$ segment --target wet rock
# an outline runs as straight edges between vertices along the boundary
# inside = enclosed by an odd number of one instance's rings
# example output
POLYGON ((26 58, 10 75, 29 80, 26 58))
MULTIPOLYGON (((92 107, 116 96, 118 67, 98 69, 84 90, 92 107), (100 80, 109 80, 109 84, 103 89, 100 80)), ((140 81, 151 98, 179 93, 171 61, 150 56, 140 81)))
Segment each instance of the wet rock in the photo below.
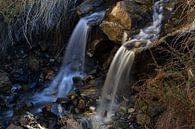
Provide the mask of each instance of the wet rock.
POLYGON ((85 109, 86 103, 85 105, 85 100, 84 99, 80 99, 77 106, 79 110, 84 111, 85 109))
POLYGON ((98 64, 99 65, 94 64, 90 67, 89 65, 90 69, 88 73, 87 71, 88 74, 96 76, 99 72, 100 74, 101 68, 99 67, 103 64, 102 63, 106 61, 109 56, 110 52, 110 50, 112 50, 115 44, 113 44, 113 42, 109 40, 107 36, 105 34, 100 28, 101 27, 97 27, 92 29, 91 34, 92 35, 89 40, 90 44, 89 42, 89 47, 87 53, 88 57, 92 58, 94 62, 94 58, 95 60, 98 64), (95 69, 94 66, 94 65, 96 65, 95 69), (92 68, 94 69, 91 69, 92 68))
POLYGON ((30 122, 29 121, 27 118, 23 117, 21 117, 19 121, 22 126, 26 125, 30 122))
POLYGON ((17 126, 13 124, 11 124, 5 129, 24 129, 20 126, 17 126))
POLYGON ((82 78, 78 76, 72 78, 74 86, 78 88, 81 87, 85 86, 84 85, 84 82, 82 78))
POLYGON ((118 49, 118 47, 114 47, 110 53, 110 55, 107 60, 103 63, 102 69, 105 71, 107 71, 108 70, 114 56, 118 49))
POLYGON ((90 81, 94 79, 94 77, 90 75, 87 76, 83 78, 85 79, 83 79, 86 85, 89 81, 90 81))
POLYGON ((82 15, 86 14, 95 9, 95 7, 96 7, 100 6, 103 2, 103 0, 87 0, 85 1, 77 7, 77 13, 78 15, 82 15))
POLYGON ((10 74, 10 80, 15 83, 27 83, 28 82, 28 78, 27 73, 25 69, 21 67, 17 67, 13 69, 10 74))
POLYGON ((29 83, 27 87, 27 89, 34 89, 38 87, 38 83, 36 82, 31 82, 33 83, 29 83))
POLYGON ((11 93, 15 93, 19 92, 22 88, 23 87, 19 84, 15 84, 11 86, 11 93))
POLYGON ((22 116, 22 118, 20 118, 19 123, 24 127, 28 129, 45 129, 45 127, 41 126, 40 122, 39 124, 36 117, 32 114, 28 112, 27 111, 26 115, 22 116))
POLYGON ((103 77, 98 77, 100 78, 96 78, 94 79, 89 81, 88 84, 88 85, 95 86, 99 86, 103 85, 104 81, 103 77))
POLYGON ((68 98, 58 98, 56 102, 61 103, 59 104, 64 104, 68 103, 69 99, 68 101, 68 98))
POLYGON ((51 108, 51 112, 56 115, 56 116, 61 118, 65 113, 65 108, 61 106, 63 105, 56 103, 54 103, 51 108))
POLYGON ((2 71, 1 69, 0 71, 0 85, 1 91, 8 91, 11 85, 11 82, 9 78, 7 73, 2 71))
MULTIPOLYGON (((97 38, 99 39, 95 39, 91 42, 90 46, 91 44, 90 49, 89 51, 88 49, 88 53, 87 53, 89 57, 93 57, 95 53, 95 50, 99 49, 98 48, 104 40, 102 38, 98 37, 97 38)), ((94 33, 94 35, 95 35, 95 34, 94 33)))

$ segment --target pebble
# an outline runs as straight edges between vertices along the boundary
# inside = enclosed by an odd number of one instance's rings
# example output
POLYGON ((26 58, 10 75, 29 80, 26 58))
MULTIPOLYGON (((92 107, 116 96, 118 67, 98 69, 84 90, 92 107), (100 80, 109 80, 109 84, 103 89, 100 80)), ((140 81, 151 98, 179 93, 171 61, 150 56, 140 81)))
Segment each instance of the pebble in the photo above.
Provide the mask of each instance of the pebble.
POLYGON ((96 108, 92 106, 89 107, 90 112, 93 112, 91 113, 95 112, 96 108))
POLYGON ((129 108, 128 111, 128 113, 132 113, 136 111, 135 110, 134 108, 129 108))

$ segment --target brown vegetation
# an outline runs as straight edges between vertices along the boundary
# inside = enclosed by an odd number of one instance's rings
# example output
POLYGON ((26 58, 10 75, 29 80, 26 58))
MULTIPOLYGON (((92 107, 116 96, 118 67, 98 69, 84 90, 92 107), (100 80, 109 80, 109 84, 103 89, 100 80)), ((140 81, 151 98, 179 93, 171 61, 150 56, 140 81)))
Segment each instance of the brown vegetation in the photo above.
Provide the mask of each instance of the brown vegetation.
MULTIPOLYGON (((148 75, 142 76, 143 79, 136 83, 134 89, 138 91, 137 100, 137 109, 149 115, 151 106, 155 103, 162 105, 159 107, 164 108, 161 116, 159 118, 155 118, 154 122, 156 123, 154 128, 161 129, 174 129, 172 128, 181 129, 191 129, 195 128, 195 74, 195 36, 194 32, 185 32, 179 33, 166 37, 159 47, 154 50, 152 54, 154 61, 155 71, 152 75, 148 75), (159 52, 161 56, 159 59, 159 52)), ((150 127, 152 126, 148 125, 150 127)))

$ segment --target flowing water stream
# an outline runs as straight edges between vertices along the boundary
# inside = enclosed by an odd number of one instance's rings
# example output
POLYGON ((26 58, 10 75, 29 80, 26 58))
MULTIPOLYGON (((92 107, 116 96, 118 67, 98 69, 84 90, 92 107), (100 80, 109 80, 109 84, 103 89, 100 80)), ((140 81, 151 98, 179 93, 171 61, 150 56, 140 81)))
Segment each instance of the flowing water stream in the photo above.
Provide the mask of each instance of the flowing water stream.
POLYGON ((160 32, 161 24, 163 16, 163 2, 166 2, 162 0, 161 0, 157 2, 156 1, 153 7, 153 20, 152 24, 148 27, 147 27, 142 30, 140 30, 140 33, 134 37, 133 38, 133 39, 124 43, 119 49, 115 55, 113 60, 111 64, 106 78, 102 92, 102 95, 100 104, 97 110, 97 114, 96 118, 103 120, 105 122, 110 120, 113 113, 116 111, 117 107, 116 96, 117 98, 117 93, 120 87, 127 84, 129 80, 129 76, 134 60, 135 56, 135 52, 144 50, 151 46, 154 41, 158 38, 160 32))
POLYGON ((48 87, 41 92, 40 93, 36 93, 32 98, 31 96, 31 102, 35 105, 42 105, 43 103, 52 102, 56 100, 56 99, 60 97, 64 97, 73 89, 74 89, 72 78, 76 76, 78 76, 83 77, 84 75, 85 57, 86 47, 88 36, 91 26, 97 24, 103 19, 105 12, 103 11, 100 12, 94 13, 88 16, 86 16, 80 19, 80 20, 76 26, 72 34, 67 47, 66 50, 64 58, 63 63, 59 72, 55 78, 48 87))

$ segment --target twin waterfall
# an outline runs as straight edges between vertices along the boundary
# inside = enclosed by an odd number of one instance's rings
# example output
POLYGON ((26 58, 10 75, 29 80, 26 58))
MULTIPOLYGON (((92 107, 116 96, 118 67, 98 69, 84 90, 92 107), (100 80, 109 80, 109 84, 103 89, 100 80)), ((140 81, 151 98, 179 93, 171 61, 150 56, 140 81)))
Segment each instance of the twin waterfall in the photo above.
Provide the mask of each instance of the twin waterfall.
MULTIPOLYGON (((108 72, 103 89, 102 90, 102 95, 100 104, 97 110, 97 117, 104 121, 110 120, 112 115, 117 109, 117 102, 116 100, 117 94, 121 87, 127 85, 130 77, 131 68, 133 64, 135 56, 135 53, 142 51, 152 46, 152 42, 154 42, 158 37, 160 32, 163 15, 163 2, 166 0, 161 0, 154 3, 153 10, 153 21, 151 25, 141 30, 139 34, 133 37, 133 39, 126 42, 121 46, 115 55, 108 72)), ((64 97, 74 88, 72 80, 73 77, 78 76, 82 77, 84 72, 85 59, 85 55, 87 40, 91 25, 93 25, 99 22, 103 19, 105 12, 97 12, 99 13, 94 13, 81 19, 78 23, 72 34, 68 44, 64 58, 63 64, 58 74, 52 82, 49 87, 31 97, 31 102, 37 105, 42 105, 40 104, 56 101, 56 99, 60 97, 64 97)))
POLYGON ((151 46, 153 41, 154 41, 158 38, 161 26, 161 24, 163 16, 163 9, 162 4, 163 6, 163 0, 159 0, 161 1, 156 2, 153 7, 153 21, 152 25, 142 30, 139 31, 141 32, 137 35, 131 40, 124 43, 119 49, 115 55, 110 67, 103 87, 101 101, 97 111, 97 118, 101 118, 104 122, 110 120, 112 115, 116 110, 117 106, 116 98, 117 96, 117 92, 119 91, 119 87, 128 84, 130 71, 135 57, 135 52, 139 52, 151 46))
POLYGON ((30 101, 35 105, 42 105, 45 103, 52 102, 56 100, 56 99, 60 97, 64 97, 73 89, 74 89, 72 78, 76 76, 78 76, 82 77, 84 73, 85 57, 86 47, 88 36, 91 26, 96 24, 100 22, 103 18, 105 14, 104 10, 103 12, 94 13, 88 16, 81 18, 77 25, 76 26, 72 34, 67 47, 64 58, 63 63, 60 70, 58 74, 49 86, 49 87, 45 89, 41 92, 40 93, 36 93, 33 97, 30 98, 30 101))

